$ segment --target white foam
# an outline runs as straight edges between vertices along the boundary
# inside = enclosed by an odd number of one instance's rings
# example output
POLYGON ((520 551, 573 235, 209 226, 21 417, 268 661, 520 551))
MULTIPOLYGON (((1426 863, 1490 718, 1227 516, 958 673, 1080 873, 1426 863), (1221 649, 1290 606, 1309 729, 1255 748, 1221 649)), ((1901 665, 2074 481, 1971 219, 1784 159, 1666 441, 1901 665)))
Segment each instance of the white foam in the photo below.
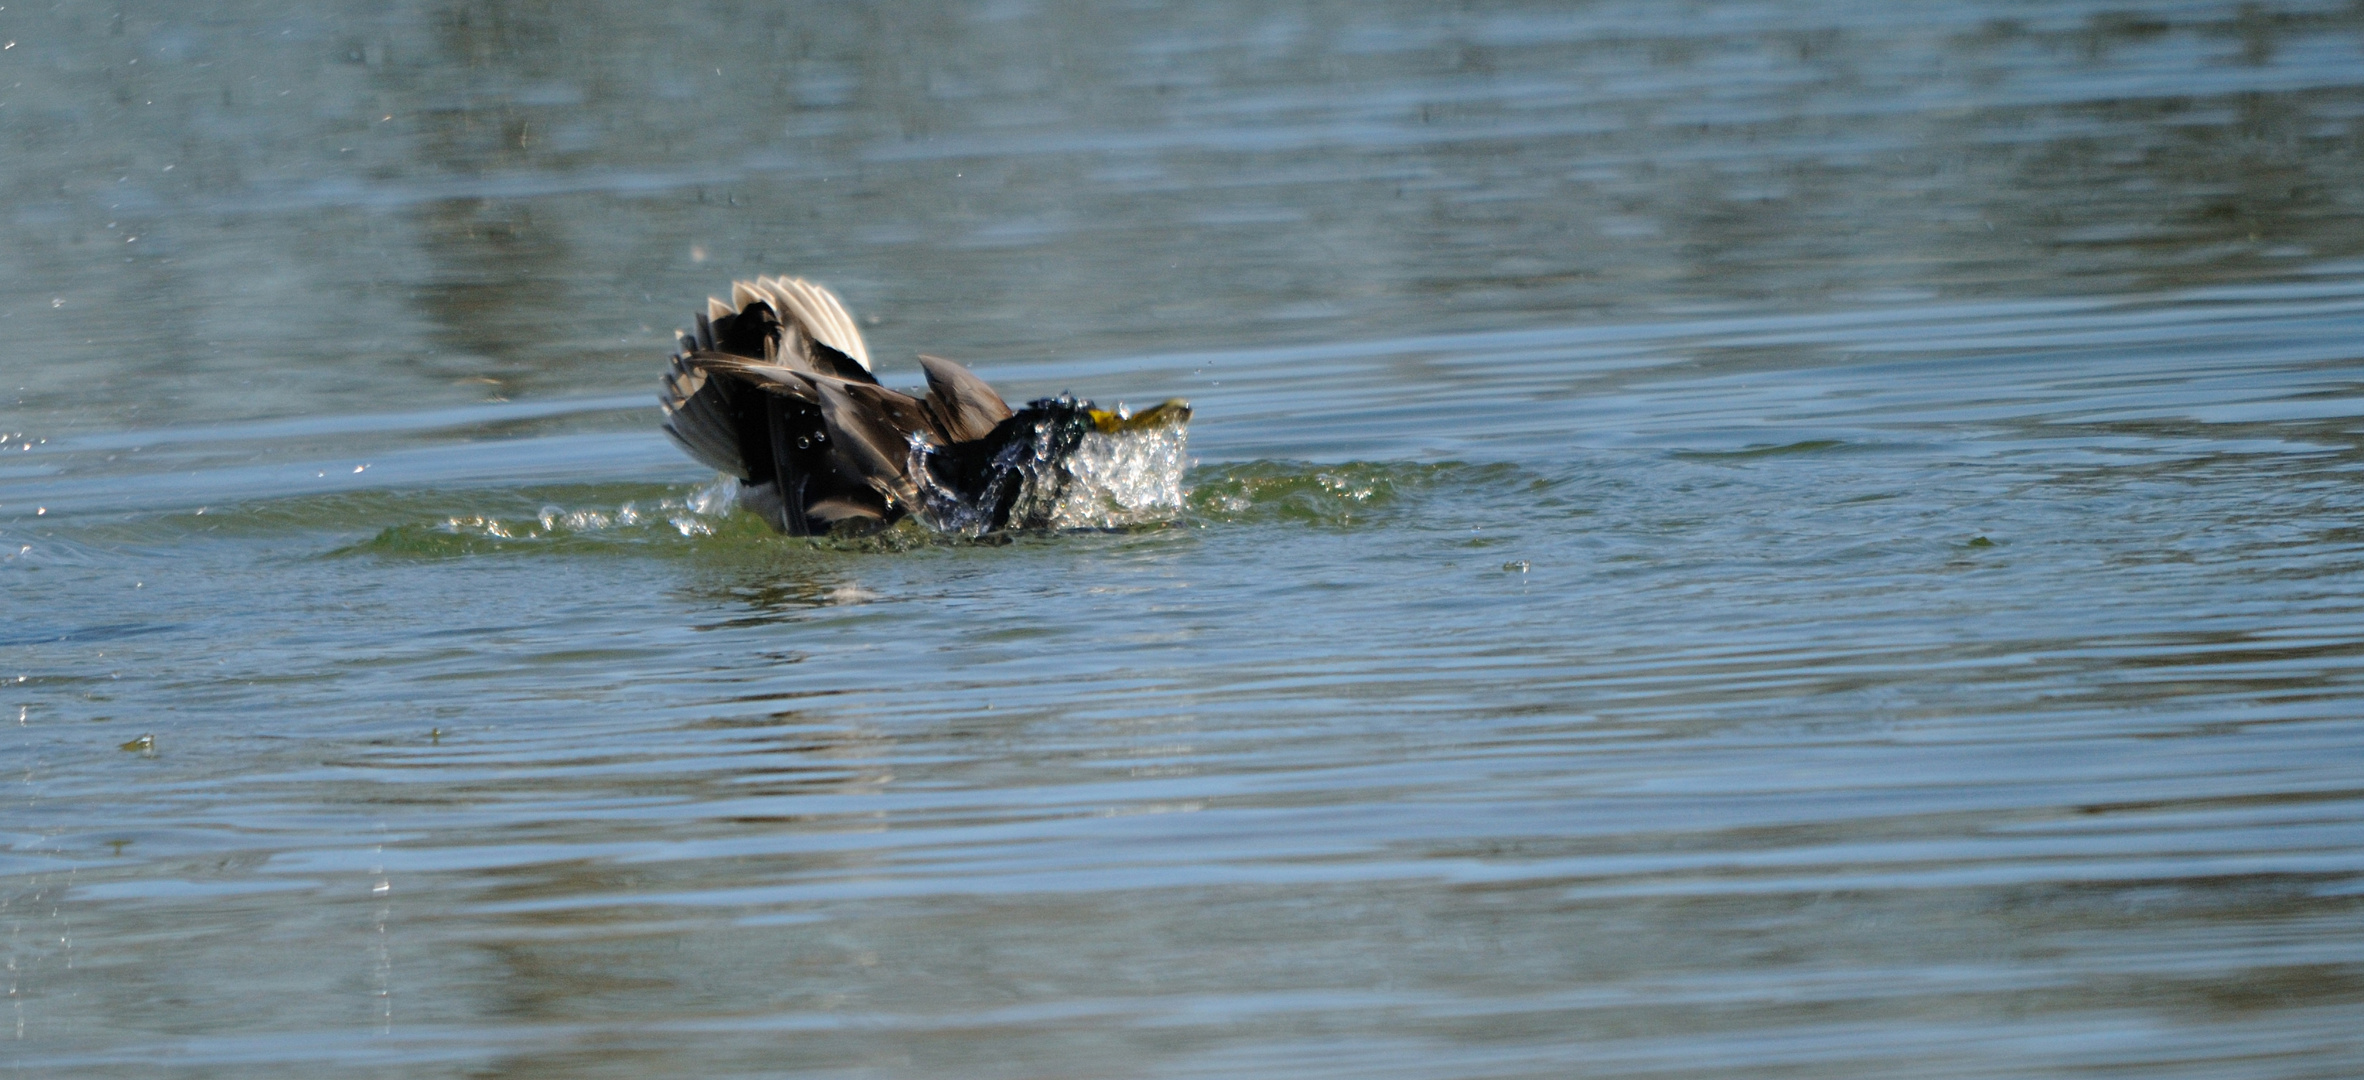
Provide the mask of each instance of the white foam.
POLYGON ((1088 431, 1062 463, 1051 461, 1052 435, 1039 427, 1033 440, 1012 442, 995 457, 992 482, 972 498, 937 483, 924 458, 933 450, 924 440, 914 439, 909 471, 920 493, 914 517, 940 532, 979 536, 993 528, 994 510, 1011 483, 1020 486, 1007 517, 1010 522, 1061 529, 1118 528, 1170 520, 1182 512, 1182 477, 1188 465, 1186 426, 1176 424, 1113 434, 1088 431))
POLYGON ((1160 425, 1149 430, 1109 434, 1088 432, 1065 464, 1070 478, 1050 516, 1054 528, 1117 528, 1170 520, 1181 514, 1184 494, 1181 480, 1187 467, 1187 428, 1182 425, 1160 425))

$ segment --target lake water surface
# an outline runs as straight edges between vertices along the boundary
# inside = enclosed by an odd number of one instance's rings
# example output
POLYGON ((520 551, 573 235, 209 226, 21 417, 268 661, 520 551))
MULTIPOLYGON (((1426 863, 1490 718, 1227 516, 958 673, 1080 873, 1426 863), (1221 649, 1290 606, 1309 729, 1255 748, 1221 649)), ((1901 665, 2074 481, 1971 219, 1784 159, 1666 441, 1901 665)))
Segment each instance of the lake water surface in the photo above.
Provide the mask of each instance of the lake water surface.
POLYGON ((515 0, 10 4, 0 22, 0 579, 0 1066, 21 1077, 2328 1077, 2364 1074, 2364 11, 2350 2, 549 4, 515 0), (657 433, 656 375, 701 298, 753 273, 801 273, 847 297, 891 385, 918 383, 915 350, 962 358, 1011 395, 1194 402, 1186 514, 1168 526, 987 541, 790 541, 715 507, 714 481, 657 433))

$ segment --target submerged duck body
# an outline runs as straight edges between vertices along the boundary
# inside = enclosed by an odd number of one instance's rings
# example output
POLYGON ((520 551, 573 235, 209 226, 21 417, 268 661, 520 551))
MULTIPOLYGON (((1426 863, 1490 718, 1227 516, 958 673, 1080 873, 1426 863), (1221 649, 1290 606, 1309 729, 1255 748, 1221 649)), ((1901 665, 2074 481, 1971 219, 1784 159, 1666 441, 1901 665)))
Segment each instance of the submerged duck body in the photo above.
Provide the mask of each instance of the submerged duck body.
POLYGON ((693 458, 738 479, 738 503, 781 533, 803 535, 876 531, 911 515, 940 530, 972 534, 1054 525, 1067 490, 1076 483, 1078 452, 1091 440, 1166 433, 1174 437, 1173 470, 1178 485, 1180 432, 1191 414, 1188 404, 1173 400, 1139 413, 1102 410, 1068 396, 1040 399, 1014 411, 988 383, 954 361, 921 355, 926 391, 898 392, 879 384, 857 325, 835 294, 804 279, 767 277, 733 284, 730 303, 711 298, 691 331, 682 333, 661 393, 666 433, 693 458))

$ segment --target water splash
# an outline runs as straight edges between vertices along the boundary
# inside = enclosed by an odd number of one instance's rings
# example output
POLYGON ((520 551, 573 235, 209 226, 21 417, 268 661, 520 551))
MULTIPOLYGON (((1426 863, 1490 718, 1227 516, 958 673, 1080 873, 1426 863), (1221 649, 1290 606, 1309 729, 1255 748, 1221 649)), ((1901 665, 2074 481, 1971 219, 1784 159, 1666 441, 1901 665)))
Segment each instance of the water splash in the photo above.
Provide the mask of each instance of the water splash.
POLYGON ((933 463, 939 449, 922 435, 911 437, 907 470, 918 494, 912 517, 938 532, 971 537, 980 536, 994 529, 995 510, 1009 494, 1012 485, 1018 485, 1015 506, 1040 500, 1028 496, 1047 485, 1055 485, 1055 468, 1050 464, 1055 455, 1046 426, 1038 424, 1032 440, 1011 443, 1000 449, 990 466, 991 480, 972 497, 939 480, 933 463))
POLYGON ((634 531, 662 520, 684 536, 713 534, 712 518, 727 510, 733 494, 726 480, 683 499, 662 499, 655 508, 644 510, 635 502, 626 502, 613 509, 589 508, 569 509, 556 505, 544 505, 531 520, 513 520, 487 514, 449 514, 434 529, 450 535, 498 540, 552 539, 614 531, 634 531))
POLYGON ((1510 463, 1414 462, 1348 462, 1329 464, 1264 460, 1217 465, 1199 471, 1184 494, 1186 513, 1199 520, 1246 524, 1290 522, 1329 527, 1356 527, 1408 512, 1444 519, 1468 512, 1471 505, 1518 505, 1531 510, 1548 506, 1556 514, 1564 500, 1553 492, 1557 481, 1510 463), (1454 510, 1438 506, 1439 499, 1462 505, 1454 510))
POLYGON ((442 511, 425 521, 387 526, 370 540, 339 550, 436 556, 503 550, 594 550, 662 543, 679 538, 701 538, 742 531, 731 526, 730 513, 737 496, 737 482, 726 477, 686 494, 624 500, 620 503, 545 502, 536 510, 455 509, 442 511))
POLYGON ((1051 512, 1052 527, 1110 529, 1171 520, 1182 512, 1185 494, 1182 478, 1188 466, 1187 429, 1179 424, 1117 434, 1087 433, 1067 462, 1068 482, 1051 512))
POLYGON ((939 449, 922 437, 912 439, 908 469, 919 495, 913 517, 939 532, 974 537, 993 531, 997 518, 1016 528, 1109 529, 1156 523, 1177 518, 1184 508, 1183 476, 1189 464, 1186 425, 1159 425, 1115 432, 1061 430, 1057 421, 1038 422, 1030 438, 1005 445, 989 466, 990 479, 970 495, 941 482, 934 464, 939 449))
POLYGON ((680 504, 679 511, 668 516, 668 522, 685 537, 712 535, 715 530, 713 522, 726 516, 736 504, 741 486, 738 478, 723 476, 689 496, 680 504))

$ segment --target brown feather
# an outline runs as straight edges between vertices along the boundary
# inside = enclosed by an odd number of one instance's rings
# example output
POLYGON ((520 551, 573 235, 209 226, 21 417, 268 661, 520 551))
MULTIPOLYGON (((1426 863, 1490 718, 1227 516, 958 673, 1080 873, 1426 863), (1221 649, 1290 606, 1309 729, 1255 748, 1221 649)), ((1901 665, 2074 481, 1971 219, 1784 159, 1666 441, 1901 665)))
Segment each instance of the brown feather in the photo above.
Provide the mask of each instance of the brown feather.
POLYGON ((908 429, 898 429, 891 410, 879 407, 879 398, 863 391, 903 398, 917 414, 917 403, 892 391, 825 377, 806 376, 821 396, 821 414, 835 448, 833 459, 890 499, 907 506, 916 500, 916 491, 905 472, 909 456, 908 429))
POLYGON ((1013 411, 991 386, 964 366, 942 358, 921 354, 918 358, 927 376, 929 391, 926 402, 944 443, 968 442, 986 437, 1002 421, 1013 415, 1013 411))

